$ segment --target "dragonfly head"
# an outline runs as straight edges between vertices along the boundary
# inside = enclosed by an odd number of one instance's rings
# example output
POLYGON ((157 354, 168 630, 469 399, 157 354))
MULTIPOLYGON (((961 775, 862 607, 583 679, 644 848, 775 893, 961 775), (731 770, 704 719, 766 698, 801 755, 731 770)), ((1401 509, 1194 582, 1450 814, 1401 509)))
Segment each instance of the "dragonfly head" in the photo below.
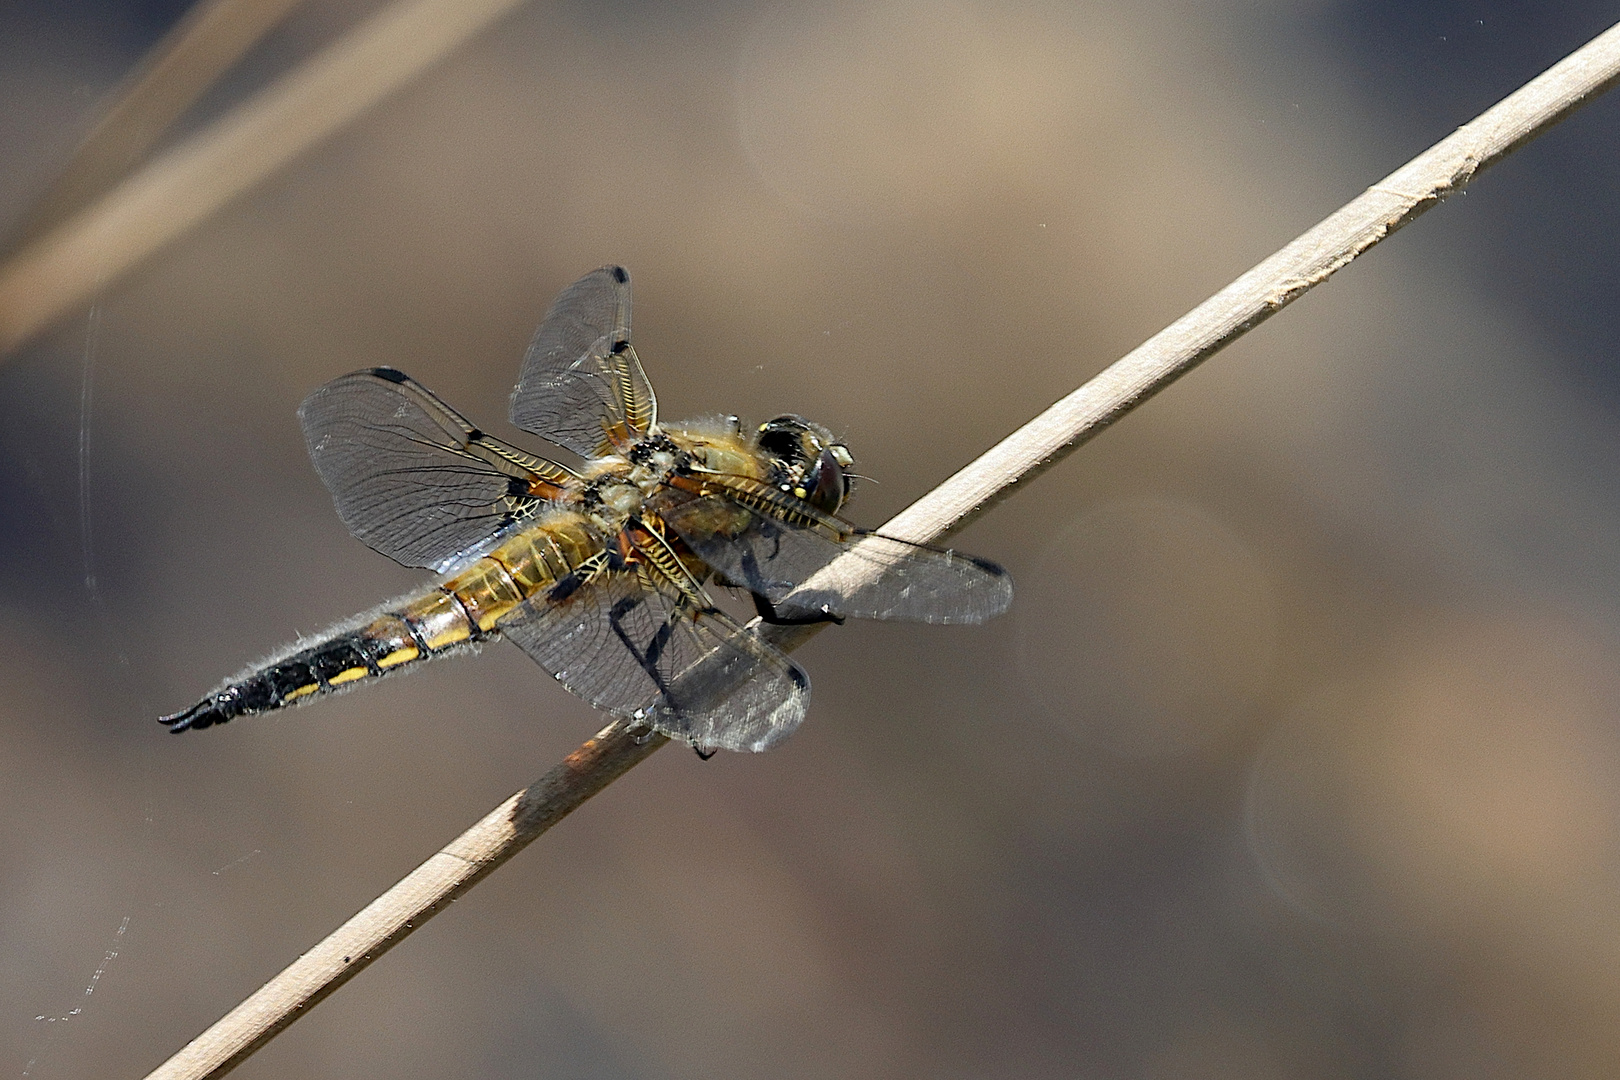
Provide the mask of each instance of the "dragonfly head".
POLYGON ((773 482, 826 513, 835 513, 849 497, 853 481, 849 471, 854 461, 847 447, 834 439, 830 431, 799 416, 788 414, 770 420, 760 426, 756 443, 773 461, 773 482))

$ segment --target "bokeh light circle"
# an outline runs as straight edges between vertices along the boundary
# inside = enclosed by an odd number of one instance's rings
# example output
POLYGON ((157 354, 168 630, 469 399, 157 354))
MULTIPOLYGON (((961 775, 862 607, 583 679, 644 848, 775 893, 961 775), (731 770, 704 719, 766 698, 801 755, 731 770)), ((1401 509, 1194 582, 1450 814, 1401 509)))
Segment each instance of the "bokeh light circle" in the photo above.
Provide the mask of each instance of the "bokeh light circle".
POLYGON ((1183 754, 1221 745, 1251 711, 1270 680, 1276 637, 1275 599, 1268 576, 1251 550, 1211 515, 1187 503, 1149 497, 1094 506, 1053 537, 1033 575, 1020 582, 1019 616, 1020 658, 1026 687, 1056 725, 1089 743, 1129 757, 1183 754))

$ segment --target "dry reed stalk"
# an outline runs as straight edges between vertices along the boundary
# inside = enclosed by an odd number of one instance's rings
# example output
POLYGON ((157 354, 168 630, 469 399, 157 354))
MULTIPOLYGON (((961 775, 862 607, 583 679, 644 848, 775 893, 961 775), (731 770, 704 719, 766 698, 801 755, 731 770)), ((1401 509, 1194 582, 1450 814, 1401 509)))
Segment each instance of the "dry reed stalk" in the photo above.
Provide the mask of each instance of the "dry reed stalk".
POLYGON ((115 91, 112 102, 75 151, 51 186, 30 210, 11 244, 15 248, 36 240, 105 193, 134 168, 192 105, 302 0, 201 0, 190 8, 115 91))
POLYGON ((14 350, 137 264, 362 114, 526 0, 398 0, 204 130, 152 161, 147 167, 22 250, 0 269, 0 357, 14 350))
MULTIPOLYGON (((1042 413, 890 521, 882 532, 916 542, 936 541, 1004 498, 1016 483, 1033 477, 1203 360, 1273 314, 1499 159, 1620 79, 1620 29, 1618 24, 1374 186, 1042 413)), ((592 795, 666 742, 660 737, 639 744, 622 722, 615 722, 524 792, 519 792, 280 973, 154 1072, 147 1080, 201 1080, 226 1073, 312 1006, 592 795)), ((815 633, 818 627, 768 627, 767 636, 790 649, 815 633)))

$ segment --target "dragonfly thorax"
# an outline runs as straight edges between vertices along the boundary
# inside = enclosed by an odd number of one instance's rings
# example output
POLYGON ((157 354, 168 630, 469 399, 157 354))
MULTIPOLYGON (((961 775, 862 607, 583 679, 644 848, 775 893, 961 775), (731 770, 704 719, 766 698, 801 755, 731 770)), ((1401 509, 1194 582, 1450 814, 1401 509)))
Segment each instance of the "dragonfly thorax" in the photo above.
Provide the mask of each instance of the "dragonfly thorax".
POLYGON ((655 431, 637 441, 622 454, 593 460, 587 468, 588 483, 583 501, 595 525, 610 533, 616 532, 628 519, 639 515, 647 498, 666 484, 671 475, 688 467, 692 456, 662 432, 655 431))
POLYGON ((638 512, 645 498, 646 492, 640 485, 632 482, 610 482, 599 485, 597 489, 600 523, 605 527, 615 528, 625 520, 638 512))

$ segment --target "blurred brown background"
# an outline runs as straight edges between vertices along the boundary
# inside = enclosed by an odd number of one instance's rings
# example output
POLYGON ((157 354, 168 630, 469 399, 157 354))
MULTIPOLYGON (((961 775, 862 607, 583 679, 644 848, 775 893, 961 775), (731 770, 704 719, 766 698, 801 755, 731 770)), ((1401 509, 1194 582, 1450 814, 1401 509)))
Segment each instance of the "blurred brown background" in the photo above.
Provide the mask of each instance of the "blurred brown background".
MULTIPOLYGON (((800 653, 816 684, 810 720, 785 748, 760 758, 659 753, 269 1046, 238 1076, 1179 1078, 1615 1076, 1620 1063, 1620 323, 1616 323, 1620 98, 1578 114, 1031 485, 956 541, 1010 566, 1019 590, 1011 614, 981 629, 848 624, 800 653)), ((528 334, 557 290, 591 267, 620 260, 636 279, 636 338, 666 415, 806 413, 845 436, 867 475, 851 516, 872 525, 1361 189, 1608 25, 1610 4, 1311 2, 579 3, 535 3, 159 256, 0 367, 0 1074, 36 1077, 140 1076, 475 818, 578 744, 601 720, 507 645, 307 709, 172 739, 154 722, 261 655, 420 581, 349 539, 307 461, 293 410, 323 380, 364 365, 398 365, 496 433, 528 334)), ((0 12, 0 227, 21 220, 114 86, 185 5, 19 0, 0 12)), ((313 0, 266 40, 183 126, 204 124, 374 10, 373 3, 313 0)))

